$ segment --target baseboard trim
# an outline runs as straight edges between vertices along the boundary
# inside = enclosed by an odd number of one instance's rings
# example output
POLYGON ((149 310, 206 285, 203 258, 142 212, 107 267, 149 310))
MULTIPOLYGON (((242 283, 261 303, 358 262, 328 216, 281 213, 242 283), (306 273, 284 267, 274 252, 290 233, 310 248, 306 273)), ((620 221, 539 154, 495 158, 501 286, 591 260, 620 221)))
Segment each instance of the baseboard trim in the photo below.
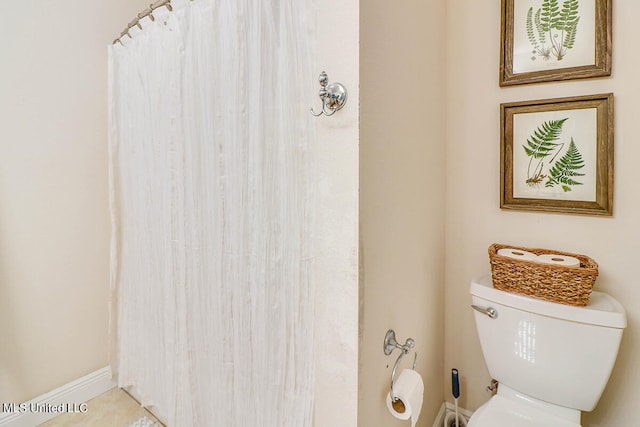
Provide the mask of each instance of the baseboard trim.
MULTIPOLYGON (((455 407, 453 403, 447 402, 443 402, 434 422, 432 427, 442 427, 446 418, 447 414, 455 412, 455 407)), ((468 421, 473 414, 473 411, 466 410, 458 407, 458 413, 464 417, 468 421)))
POLYGON ((106 367, 101 369, 35 398, 23 404, 3 402, 0 415, 0 427, 31 427, 47 421, 63 413, 74 412, 83 412, 87 410, 86 402, 91 399, 117 386, 117 382, 113 379, 110 367, 106 367))
MULTIPOLYGON (((473 414, 473 411, 470 411, 462 408, 458 408, 458 413, 464 416, 467 420, 470 419, 473 414)), ((455 410, 455 406, 454 404, 449 402, 445 402, 446 409, 445 413, 454 412, 455 410)))
POLYGON ((433 427, 441 427, 443 426, 446 414, 446 406, 445 402, 443 402, 433 424, 433 427))

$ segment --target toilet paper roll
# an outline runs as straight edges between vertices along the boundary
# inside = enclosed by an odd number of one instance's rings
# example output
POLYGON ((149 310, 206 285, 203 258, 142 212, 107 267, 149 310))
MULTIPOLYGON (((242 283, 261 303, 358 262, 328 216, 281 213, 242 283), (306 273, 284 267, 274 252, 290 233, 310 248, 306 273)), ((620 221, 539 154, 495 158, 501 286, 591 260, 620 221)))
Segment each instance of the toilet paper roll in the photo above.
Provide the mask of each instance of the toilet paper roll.
POLYGON ((386 401, 389 412, 396 418, 403 420, 411 419, 411 426, 415 427, 420 414, 423 402, 423 398, 424 386, 422 378, 419 373, 411 369, 404 369, 394 383, 394 394, 399 400, 393 403, 390 393, 387 394, 386 401))
POLYGON ((513 259, 517 259, 531 261, 537 261, 537 255, 533 253, 526 251, 518 249, 510 248, 504 248, 498 250, 497 254, 499 255, 508 257, 513 259))
POLYGON ((566 266, 567 267, 580 267, 580 260, 574 257, 569 256, 565 255, 555 254, 542 254, 537 257, 539 262, 550 264, 566 266))

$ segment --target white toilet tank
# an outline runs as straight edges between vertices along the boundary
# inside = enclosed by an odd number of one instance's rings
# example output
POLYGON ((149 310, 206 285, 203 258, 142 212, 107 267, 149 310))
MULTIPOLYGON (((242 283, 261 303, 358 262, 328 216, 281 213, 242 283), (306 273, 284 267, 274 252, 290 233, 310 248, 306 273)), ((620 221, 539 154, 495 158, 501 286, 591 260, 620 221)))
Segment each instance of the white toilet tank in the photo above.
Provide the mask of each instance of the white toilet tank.
POLYGON ((594 409, 607 383, 616 359, 623 330, 626 326, 626 318, 624 310, 620 303, 607 294, 593 291, 588 306, 578 307, 555 303, 494 289, 490 275, 473 280, 471 286, 472 304, 476 306, 475 319, 479 337, 486 364, 492 377, 510 388, 535 398, 568 408, 590 411, 594 409), (480 311, 494 309, 494 318, 480 311))

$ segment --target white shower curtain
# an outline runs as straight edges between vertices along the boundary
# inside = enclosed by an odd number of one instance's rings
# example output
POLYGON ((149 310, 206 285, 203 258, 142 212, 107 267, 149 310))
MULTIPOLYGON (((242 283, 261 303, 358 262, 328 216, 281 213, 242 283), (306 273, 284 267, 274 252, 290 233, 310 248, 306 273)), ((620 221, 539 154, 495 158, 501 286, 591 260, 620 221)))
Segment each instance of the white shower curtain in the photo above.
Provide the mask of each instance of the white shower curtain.
POLYGON ((313 220, 314 216, 313 175, 314 124, 309 113, 310 94, 318 90, 312 65, 313 0, 172 0, 173 12, 163 8, 154 12, 155 21, 144 18, 141 30, 131 29, 132 36, 109 48, 110 112, 110 183, 112 207, 112 363, 121 387, 131 386, 143 405, 151 407, 171 426, 256 427, 311 426, 313 399, 313 220))

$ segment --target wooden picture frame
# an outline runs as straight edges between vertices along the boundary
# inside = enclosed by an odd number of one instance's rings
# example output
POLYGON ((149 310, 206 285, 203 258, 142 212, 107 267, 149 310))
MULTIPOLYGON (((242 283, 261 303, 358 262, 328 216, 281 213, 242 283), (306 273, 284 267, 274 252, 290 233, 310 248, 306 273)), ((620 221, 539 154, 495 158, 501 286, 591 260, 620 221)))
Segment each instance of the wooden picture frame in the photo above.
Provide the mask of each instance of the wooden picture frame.
POLYGON ((500 74, 499 85, 503 86, 606 76, 611 76, 612 50, 612 0, 502 0, 500 74))
POLYGON ((614 160, 613 93, 594 95, 508 103, 501 104, 501 196, 500 205, 502 209, 612 216, 613 206, 614 160))

